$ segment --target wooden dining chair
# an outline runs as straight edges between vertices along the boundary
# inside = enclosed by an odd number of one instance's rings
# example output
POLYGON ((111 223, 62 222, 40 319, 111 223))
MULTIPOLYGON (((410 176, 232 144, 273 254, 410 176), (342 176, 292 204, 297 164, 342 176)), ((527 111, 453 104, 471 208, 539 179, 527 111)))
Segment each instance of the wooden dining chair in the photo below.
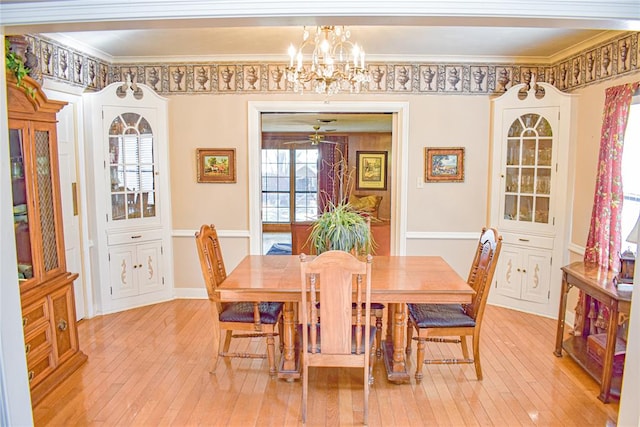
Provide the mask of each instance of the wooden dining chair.
POLYGON ((241 302, 221 303, 215 294, 215 290, 226 278, 226 271, 215 225, 205 225, 195 234, 200 263, 210 302, 214 326, 213 354, 211 372, 214 371, 219 357, 268 358, 269 370, 271 375, 276 375, 274 336, 279 335, 282 349, 282 319, 283 303, 263 302, 241 302), (256 337, 266 337, 267 349, 267 354, 241 353, 231 353, 229 350, 232 338, 253 338, 256 337), (223 335, 221 331, 225 331, 224 342, 220 352, 220 346, 223 335))
POLYGON ((357 367, 363 369, 364 401, 364 424, 368 423, 368 406, 369 386, 372 381, 371 369, 373 352, 371 348, 375 338, 375 326, 371 325, 371 255, 364 261, 359 261, 355 256, 343 251, 326 251, 309 262, 306 254, 301 254, 301 284, 302 302, 300 311, 301 321, 298 332, 302 338, 301 357, 303 388, 302 407, 302 420, 306 423, 308 393, 309 367, 357 367), (357 306, 354 319, 352 304, 357 306))
POLYGON ((486 302, 502 244, 502 238, 494 228, 483 228, 467 281, 470 286, 474 289, 475 293, 470 304, 407 304, 408 308, 407 343, 406 352, 410 354, 412 338, 418 340, 415 377, 418 382, 423 378, 422 369, 423 364, 441 364, 474 363, 477 379, 482 381, 482 371, 480 361, 479 345, 482 320, 486 302), (437 359, 425 360, 426 341, 442 343, 461 343, 463 359, 437 359), (467 343, 467 336, 472 336, 473 350, 473 358, 469 358, 467 343), (417 337, 412 337, 414 329, 418 333, 417 337), (450 337, 459 337, 454 339, 450 337))

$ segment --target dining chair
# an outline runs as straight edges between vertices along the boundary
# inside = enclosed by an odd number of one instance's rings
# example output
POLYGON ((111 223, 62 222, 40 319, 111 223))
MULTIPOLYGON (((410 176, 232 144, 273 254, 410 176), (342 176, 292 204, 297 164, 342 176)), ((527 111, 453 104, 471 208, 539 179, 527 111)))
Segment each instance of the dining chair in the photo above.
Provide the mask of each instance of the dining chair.
POLYGON ((348 252, 333 250, 322 253, 310 262, 305 254, 300 254, 301 266, 301 302, 300 311, 301 323, 298 327, 298 332, 302 339, 301 356, 303 391, 302 402, 302 420, 306 423, 308 393, 309 367, 356 367, 363 369, 364 401, 364 424, 368 423, 368 408, 369 386, 372 382, 371 372, 373 351, 371 347, 374 341, 376 328, 371 323, 371 270, 372 256, 368 255, 366 261, 361 261, 348 252), (352 306, 355 302, 355 317, 352 306))
POLYGON ((282 319, 283 303, 265 302, 239 302, 221 303, 215 294, 215 290, 227 277, 217 232, 214 225, 205 225, 195 234, 200 263, 210 302, 214 326, 213 354, 211 372, 214 371, 219 357, 262 358, 268 358, 269 371, 271 375, 276 375, 274 336, 280 335, 280 346, 282 350, 282 319), (253 338, 255 337, 266 337, 267 347, 267 354, 260 354, 239 352, 233 353, 229 352, 232 338, 253 338), (220 352, 220 345, 223 338, 222 331, 225 331, 224 342, 220 352))
POLYGON ((407 343, 406 352, 410 355, 412 338, 417 340, 416 369, 415 377, 418 382, 423 378, 422 368, 423 364, 443 364, 474 363, 477 379, 482 381, 482 372, 480 360, 479 345, 482 320, 489 291, 502 244, 502 238, 494 228, 483 228, 467 281, 475 292, 470 304, 407 304, 408 308, 407 343), (426 341, 441 343, 461 343, 463 359, 433 359, 425 360, 426 341), (472 336, 473 358, 469 358, 467 343, 467 336, 472 336), (417 337, 412 337, 414 329, 418 333, 417 337), (450 337, 459 337, 454 339, 450 337))

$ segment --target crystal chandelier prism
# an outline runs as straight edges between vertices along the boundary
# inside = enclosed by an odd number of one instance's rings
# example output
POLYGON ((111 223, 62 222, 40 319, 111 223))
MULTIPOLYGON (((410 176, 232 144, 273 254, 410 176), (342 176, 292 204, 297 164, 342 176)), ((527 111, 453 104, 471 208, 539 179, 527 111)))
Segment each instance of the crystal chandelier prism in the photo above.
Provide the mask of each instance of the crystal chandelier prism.
POLYGON ((361 46, 350 41, 350 31, 343 26, 318 26, 313 36, 305 26, 303 34, 303 41, 297 49, 291 44, 289 48, 290 63, 286 70, 286 77, 288 81, 292 82, 294 91, 301 93, 308 88, 312 91, 319 94, 332 95, 342 91, 348 91, 354 93, 360 92, 362 84, 370 81, 370 76, 365 66, 365 53, 361 46), (311 54, 311 63, 304 63, 305 55, 311 54))

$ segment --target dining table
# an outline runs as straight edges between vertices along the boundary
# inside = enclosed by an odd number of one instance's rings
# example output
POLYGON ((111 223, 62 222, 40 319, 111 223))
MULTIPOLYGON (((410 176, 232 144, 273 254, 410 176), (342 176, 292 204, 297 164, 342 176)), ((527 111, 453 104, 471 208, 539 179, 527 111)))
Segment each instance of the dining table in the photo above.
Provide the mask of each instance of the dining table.
MULTIPOLYGON (((387 332, 381 346, 388 380, 393 383, 404 383, 410 381, 405 352, 405 335, 407 311, 406 303, 426 303, 439 304, 470 303, 475 290, 440 256, 374 256, 372 261, 371 294, 372 302, 383 303, 387 305, 387 332)), ((292 380, 300 377, 299 360, 296 344, 297 303, 301 302, 301 280, 300 259, 299 255, 248 255, 236 266, 216 290, 216 296, 222 302, 249 302, 258 301, 283 302, 283 349, 277 377, 292 380)))

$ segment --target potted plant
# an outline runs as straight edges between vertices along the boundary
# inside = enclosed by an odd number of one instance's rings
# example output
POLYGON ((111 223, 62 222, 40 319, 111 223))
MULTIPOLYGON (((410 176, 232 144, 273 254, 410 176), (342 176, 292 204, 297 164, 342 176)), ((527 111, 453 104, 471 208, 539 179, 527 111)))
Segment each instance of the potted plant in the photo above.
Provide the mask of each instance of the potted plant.
POLYGON ((333 205, 316 219, 313 223, 309 239, 317 254, 330 250, 341 250, 354 253, 358 255, 371 253, 374 244, 370 229, 369 218, 353 209, 346 202, 342 202, 336 205, 333 205))

